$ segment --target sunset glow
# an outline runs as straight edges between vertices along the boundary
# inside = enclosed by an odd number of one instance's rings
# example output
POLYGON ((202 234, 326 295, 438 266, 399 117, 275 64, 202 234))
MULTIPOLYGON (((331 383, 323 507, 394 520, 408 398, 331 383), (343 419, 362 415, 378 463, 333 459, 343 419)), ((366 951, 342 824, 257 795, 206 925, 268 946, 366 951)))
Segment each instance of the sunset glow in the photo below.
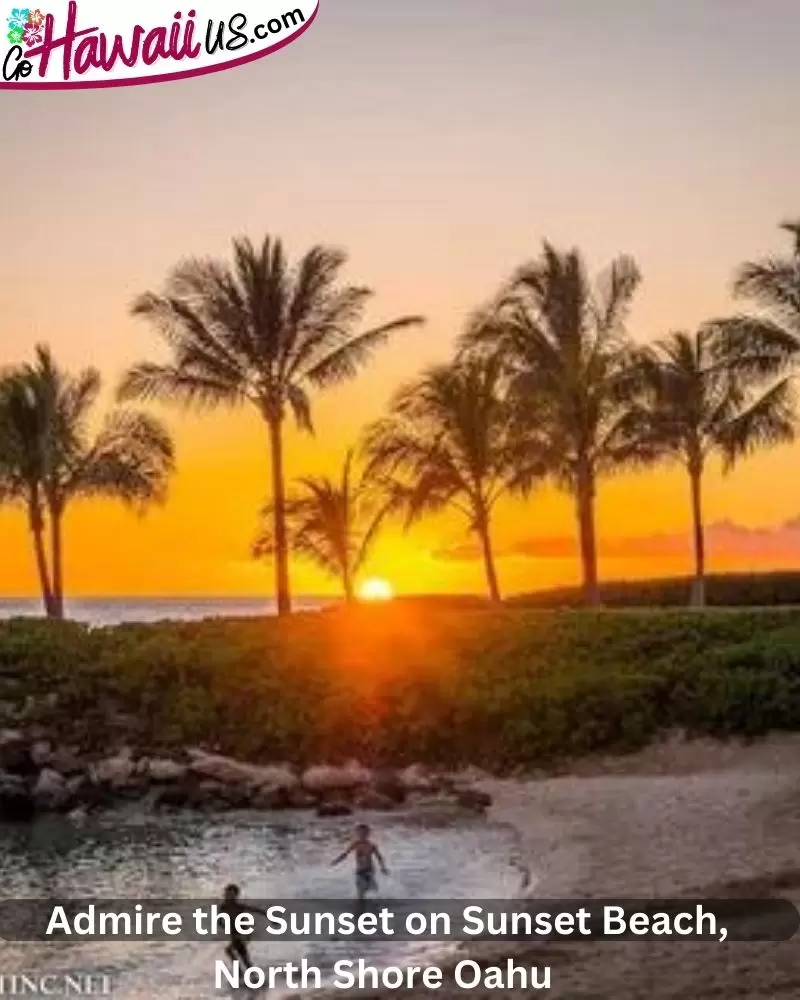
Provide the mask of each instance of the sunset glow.
POLYGON ((394 589, 389 581, 381 578, 369 578, 359 587, 359 599, 366 601, 386 601, 391 600, 394 596, 394 589))
MULTIPOLYGON (((6 191, 16 190, 21 163, 31 198, 10 199, 4 210, 8 238, 0 248, 2 332, 0 367, 30 360, 36 340, 48 342, 61 365, 73 372, 94 364, 104 379, 98 419, 109 409, 119 378, 132 363, 166 360, 169 353, 151 325, 130 314, 135 297, 162 288, 170 269, 187 256, 230 260, 232 238, 280 235, 292 260, 320 241, 348 251, 347 280, 376 290, 364 328, 407 313, 425 315, 428 325, 397 333, 353 381, 311 394, 314 436, 286 421, 284 455, 287 489, 301 476, 339 476, 344 455, 385 411, 393 392, 427 366, 450 358, 467 319, 547 238, 560 247, 580 246, 593 274, 621 252, 633 254, 645 275, 626 326, 639 345, 746 307, 730 295, 734 271, 742 262, 788 249, 777 223, 796 214, 800 143, 791 100, 800 76, 796 54, 800 7, 785 4, 780 17, 765 17, 760 5, 695 4, 543 4, 509 0, 499 22, 491 4, 381 5, 351 0, 330 7, 300 41, 261 61, 184 83, 69 93, 4 94, 4 155, 0 167, 6 191), (270 102, 269 128, 252 126, 262 99, 270 102), (320 96, 336 80, 335 97, 321 112, 320 96), (755 39, 770 58, 751 58, 755 39)), ((180 405, 146 404, 145 410, 163 420, 174 438, 177 466, 165 503, 138 519, 113 500, 75 501, 64 528, 64 575, 70 596, 271 595, 274 567, 250 558, 258 512, 272 492, 268 436, 257 413, 249 407, 186 412, 180 405)), ((793 569, 800 558, 798 444, 759 451, 726 477, 712 460, 704 500, 710 571, 793 569)), ((685 474, 673 463, 604 479, 596 495, 599 568, 604 579, 650 578, 691 572, 690 506, 685 474)), ((580 574, 574 502, 550 480, 525 500, 504 496, 494 511, 497 572, 506 595, 577 583, 580 574)), ((448 507, 405 532, 401 518, 387 518, 370 556, 398 594, 484 592, 481 548, 456 509, 448 507)), ((0 506, 0 593, 36 597, 39 585, 24 506, 0 506)), ((341 584, 307 559, 293 558, 289 573, 295 595, 339 596, 341 584)))

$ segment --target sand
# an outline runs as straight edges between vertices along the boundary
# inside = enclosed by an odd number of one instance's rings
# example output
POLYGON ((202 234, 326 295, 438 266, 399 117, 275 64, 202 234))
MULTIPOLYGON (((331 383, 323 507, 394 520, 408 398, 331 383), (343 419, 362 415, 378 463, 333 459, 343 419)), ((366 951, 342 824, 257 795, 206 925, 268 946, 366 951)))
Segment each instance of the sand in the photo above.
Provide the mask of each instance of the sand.
MULTIPOLYGON (((644 898, 761 898, 774 895, 800 902, 800 735, 774 738, 748 746, 674 738, 637 755, 594 759, 577 763, 560 776, 511 781, 486 780, 480 784, 495 797, 490 819, 512 825, 518 836, 518 860, 529 867, 533 878, 526 892, 540 899, 644 898)), ((473 957, 483 965, 502 964, 511 955, 518 964, 551 968, 550 990, 460 990, 446 983, 434 993, 419 990, 385 993, 382 1000, 397 996, 494 1000, 534 995, 569 1000, 746 1000, 800 996, 800 937, 781 943, 694 941, 653 941, 463 945, 461 957, 473 957)))
MULTIPOLYGON (((800 734, 772 738, 750 745, 673 738, 634 756, 589 759, 572 765, 558 776, 479 783, 495 798, 489 819, 512 826, 518 837, 517 861, 532 872, 527 894, 540 899, 713 898, 753 899, 774 896, 800 903, 800 734)), ((447 983, 434 992, 415 990, 383 993, 382 1000, 397 996, 495 1000, 533 995, 564 1000, 745 1000, 800 997, 800 933, 790 942, 649 941, 463 945, 460 957, 476 958, 482 966, 504 963, 509 956, 519 964, 551 968, 550 990, 460 990, 447 983)), ((347 996, 335 990, 327 996, 347 996)))
MULTIPOLYGON (((519 834, 520 853, 540 876, 530 891, 538 898, 717 897, 757 898, 772 894, 800 902, 800 737, 774 738, 752 746, 673 740, 632 757, 599 759, 580 763, 563 776, 536 781, 490 782, 486 787, 495 797, 492 818, 513 825, 519 834)), ((552 988, 539 994, 574 1000, 605 997, 693 1000, 800 996, 800 947, 797 939, 788 943, 686 942, 663 943, 651 941, 544 944, 512 949, 518 962, 551 966, 552 988)), ((489 961, 506 956, 512 950, 498 945, 489 961)))

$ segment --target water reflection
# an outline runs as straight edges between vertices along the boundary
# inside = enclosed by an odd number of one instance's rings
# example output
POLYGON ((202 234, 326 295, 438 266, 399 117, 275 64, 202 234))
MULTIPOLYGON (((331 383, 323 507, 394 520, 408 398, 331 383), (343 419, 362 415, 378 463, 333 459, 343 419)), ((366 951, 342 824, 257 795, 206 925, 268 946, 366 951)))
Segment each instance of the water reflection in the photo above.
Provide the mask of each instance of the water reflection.
MULTIPOLYGON (((77 826, 60 817, 49 817, 29 826, 0 828, 0 870, 5 898, 217 898, 225 882, 238 881, 249 898, 341 898, 352 893, 352 874, 346 865, 333 869, 330 863, 352 832, 351 820, 316 820, 302 813, 277 820, 251 814, 232 814, 214 818, 141 816, 133 813, 109 815, 77 826)), ((380 886, 383 898, 489 898, 514 894, 520 875, 511 865, 512 842, 507 830, 482 821, 463 819, 434 822, 410 815, 391 814, 373 818, 374 835, 387 859, 391 874, 380 886)), ((163 943, 2 944, 4 973, 35 970, 39 973, 100 972, 113 976, 115 997, 130 1000, 196 1000, 214 996, 213 973, 219 945, 172 941, 163 943)), ((261 965, 304 957, 328 971, 339 958, 365 957, 379 966, 405 960, 418 946, 373 941, 356 955, 346 941, 309 944, 286 942, 254 942, 252 959, 261 965)))

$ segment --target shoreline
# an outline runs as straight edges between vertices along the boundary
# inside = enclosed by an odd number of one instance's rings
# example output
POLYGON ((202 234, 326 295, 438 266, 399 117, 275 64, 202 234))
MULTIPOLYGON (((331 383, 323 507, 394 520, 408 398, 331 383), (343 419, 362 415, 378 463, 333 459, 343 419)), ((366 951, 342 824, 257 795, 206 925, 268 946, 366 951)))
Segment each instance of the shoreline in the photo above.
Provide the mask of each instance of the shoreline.
MULTIPOLYGON (((493 798, 489 819, 514 828, 525 866, 540 875, 525 891, 540 898, 755 898, 774 895, 800 902, 800 736, 774 736, 752 745, 670 740, 625 758, 595 758, 577 763, 562 776, 532 779, 489 779, 478 785, 493 798)), ((795 942, 652 941, 501 944, 460 944, 443 969, 462 958, 473 958, 484 967, 509 960, 552 969, 552 986, 546 994, 562 1000, 586 1000, 618 996, 630 1000, 717 1000, 736 996, 737 1000, 762 1000, 800 992, 800 953, 795 942)), ((331 989, 313 993, 315 997, 371 996, 384 1000, 398 991, 347 991, 331 989)), ((446 977, 436 996, 464 996, 446 977)), ((498 991, 478 987, 469 994, 482 1000, 498 997, 498 991)), ((407 997, 431 996, 428 991, 414 989, 401 991, 407 997)), ((513 988, 502 995, 519 1000, 528 992, 513 988)))

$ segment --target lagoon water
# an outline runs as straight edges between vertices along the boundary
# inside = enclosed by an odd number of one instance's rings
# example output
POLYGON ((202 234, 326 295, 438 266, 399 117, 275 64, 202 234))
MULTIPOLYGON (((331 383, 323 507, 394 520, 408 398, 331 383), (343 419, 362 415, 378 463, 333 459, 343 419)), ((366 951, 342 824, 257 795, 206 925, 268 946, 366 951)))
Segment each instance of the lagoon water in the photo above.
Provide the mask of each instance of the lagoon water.
MULTIPOLYGON (((66 818, 51 817, 28 826, 0 827, 0 879, 4 898, 160 898, 218 899, 225 882, 239 881, 245 896, 253 899, 346 898, 352 893, 352 872, 346 864, 334 869, 329 864, 351 835, 352 820, 320 820, 303 813, 284 816, 245 813, 203 818, 187 815, 152 817, 131 812, 106 814, 77 827, 66 818)), ((482 819, 439 817, 409 811, 372 817, 374 834, 386 857, 391 877, 381 880, 382 898, 494 898, 514 896, 521 878, 513 862, 515 840, 511 830, 482 819)), ((220 955, 220 944, 188 942, 105 943, 0 945, 3 972, 69 973, 104 972, 113 979, 115 997, 126 1000, 196 1000, 226 993, 214 989, 214 962, 220 955)), ((255 942, 251 946, 251 959, 260 966, 304 957, 327 973, 338 959, 363 957, 380 968, 425 955, 432 945, 375 942, 358 946, 358 955, 348 943, 255 942)))

